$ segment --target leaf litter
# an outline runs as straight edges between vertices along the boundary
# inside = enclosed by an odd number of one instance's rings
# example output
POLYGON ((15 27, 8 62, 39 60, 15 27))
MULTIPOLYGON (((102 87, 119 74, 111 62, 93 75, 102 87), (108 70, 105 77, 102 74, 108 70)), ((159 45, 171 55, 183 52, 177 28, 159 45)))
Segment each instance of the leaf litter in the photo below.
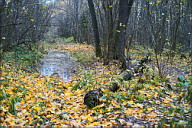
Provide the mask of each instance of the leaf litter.
MULTIPOLYGON (((122 72, 119 70, 120 64, 114 61, 107 66, 103 66, 103 62, 97 58, 94 57, 93 47, 85 44, 78 44, 76 45, 57 45, 56 49, 63 50, 75 56, 78 53, 84 56, 88 56, 89 60, 84 61, 83 64, 91 63, 90 65, 82 66, 72 77, 68 82, 59 77, 52 77, 35 73, 28 73, 22 70, 19 70, 10 63, 3 63, 1 76, 0 101, 0 122, 1 126, 17 126, 21 127, 26 126, 37 126, 46 127, 50 126, 57 127, 95 127, 102 126, 106 127, 119 126, 130 126, 134 127, 155 126, 159 124, 166 126, 172 126, 171 121, 173 120, 186 127, 189 119, 190 120, 191 105, 184 99, 180 99, 180 103, 176 101, 184 94, 173 89, 168 89, 167 84, 159 79, 158 77, 151 78, 144 77, 144 83, 139 83, 137 77, 129 81, 117 81, 121 88, 116 92, 111 92, 105 87, 103 91, 104 95, 101 99, 101 104, 91 109, 87 109, 83 102, 83 98, 88 91, 102 87, 111 81, 116 81, 115 78, 122 72)), ((171 88, 176 88, 177 84, 171 82, 171 88)), ((153 74, 144 74, 149 76, 153 74)), ((182 91, 186 91, 184 88, 182 91)))

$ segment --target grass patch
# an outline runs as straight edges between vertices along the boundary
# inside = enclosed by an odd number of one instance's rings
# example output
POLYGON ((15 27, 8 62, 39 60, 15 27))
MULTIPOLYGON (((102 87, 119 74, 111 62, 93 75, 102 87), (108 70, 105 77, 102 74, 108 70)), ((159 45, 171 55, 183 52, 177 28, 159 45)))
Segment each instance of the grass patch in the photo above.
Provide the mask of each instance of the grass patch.
POLYGON ((48 42, 52 44, 54 43, 61 44, 76 44, 75 39, 74 41, 74 37, 65 38, 61 37, 57 38, 54 38, 46 40, 46 42, 48 42))
POLYGON ((8 63, 15 66, 16 68, 20 69, 22 68, 27 69, 31 71, 35 71, 35 68, 38 63, 39 63, 39 59, 43 57, 43 55, 45 52, 44 46, 41 44, 36 44, 38 45, 34 45, 30 47, 26 45, 20 45, 13 49, 12 51, 8 52, 4 52, 3 55, 3 61, 4 63, 8 63))

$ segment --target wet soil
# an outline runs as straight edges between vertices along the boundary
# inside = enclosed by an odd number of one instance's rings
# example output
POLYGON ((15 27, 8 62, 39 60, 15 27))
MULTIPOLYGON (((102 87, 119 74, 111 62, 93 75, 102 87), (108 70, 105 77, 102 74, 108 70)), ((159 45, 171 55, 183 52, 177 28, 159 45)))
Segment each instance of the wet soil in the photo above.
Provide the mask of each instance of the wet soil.
POLYGON ((39 73, 43 74, 41 75, 46 75, 50 76, 54 73, 56 73, 65 80, 70 80, 72 73, 75 72, 75 69, 78 65, 76 61, 71 57, 72 56, 64 51, 58 50, 49 50, 47 54, 45 55, 43 59, 41 59, 41 64, 38 69, 39 73))

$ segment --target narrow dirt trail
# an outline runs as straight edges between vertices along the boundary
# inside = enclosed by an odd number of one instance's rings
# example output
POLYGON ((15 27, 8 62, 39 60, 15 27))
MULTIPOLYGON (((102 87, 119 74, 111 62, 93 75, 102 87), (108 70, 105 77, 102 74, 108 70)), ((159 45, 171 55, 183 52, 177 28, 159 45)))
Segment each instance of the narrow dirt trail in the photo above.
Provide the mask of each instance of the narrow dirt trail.
POLYGON ((60 77, 61 77, 65 80, 69 80, 71 77, 73 71, 74 73, 74 69, 77 65, 77 63, 72 59, 71 55, 66 53, 65 51, 59 50, 50 50, 49 49, 48 54, 46 54, 44 58, 41 60, 42 64, 39 69, 39 73, 43 74, 41 75, 46 75, 50 76, 54 73, 58 73, 60 77))

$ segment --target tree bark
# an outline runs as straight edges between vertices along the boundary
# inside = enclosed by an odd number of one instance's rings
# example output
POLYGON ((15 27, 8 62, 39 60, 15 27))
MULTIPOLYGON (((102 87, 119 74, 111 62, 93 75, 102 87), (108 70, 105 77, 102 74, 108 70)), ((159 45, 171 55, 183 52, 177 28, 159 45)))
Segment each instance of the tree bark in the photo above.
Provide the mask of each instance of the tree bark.
POLYGON ((118 18, 116 33, 114 47, 116 52, 115 55, 115 59, 122 61, 124 60, 125 52, 125 42, 126 32, 126 28, 131 10, 134 0, 120 0, 119 3, 119 20, 118 18))
MULTIPOLYGON (((3 51, 2 46, 3 45, 2 42, 2 27, 0 26, 0 66, 2 67, 2 56, 3 58, 2 51, 3 51)), ((0 24, 1 26, 2 22, 2 19, 3 15, 2 17, 3 13, 5 2, 6 1, 2 0, 2 2, 0 4, 0 24)), ((0 67, 0 76, 2 72, 1 68, 0 67)))
POLYGON ((95 10, 93 0, 87 0, 88 2, 88 4, 91 16, 92 21, 92 25, 93 29, 95 42, 96 52, 96 57, 101 57, 101 49, 99 35, 98 25, 97 22, 95 10))
MULTIPOLYGON (((2 1, 0 4, 0 25, 2 25, 2 20, 3 16, 1 15, 3 15, 3 11, 5 3, 5 1, 3 0, 2 1)), ((2 47, 2 26, 0 26, 0 47, 2 47)), ((1 58, 1 54, 0 56, 1 58)))

